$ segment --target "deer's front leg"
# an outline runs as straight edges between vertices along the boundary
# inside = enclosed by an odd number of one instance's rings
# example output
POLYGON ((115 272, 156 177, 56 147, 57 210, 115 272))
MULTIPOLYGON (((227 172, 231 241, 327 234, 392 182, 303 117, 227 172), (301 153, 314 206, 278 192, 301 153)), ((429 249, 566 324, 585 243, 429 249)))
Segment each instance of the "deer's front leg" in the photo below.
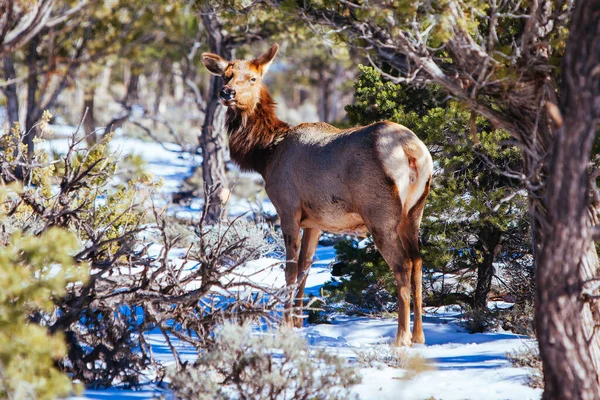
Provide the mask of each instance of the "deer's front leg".
MULTIPOLYGON (((299 218, 287 218, 281 217, 281 224, 285 244, 286 252, 285 278, 287 286, 295 285, 298 277, 298 254, 300 242, 300 235, 299 218)), ((295 297, 295 290, 292 290, 289 298, 286 302, 285 307, 286 311, 284 316, 284 320, 288 325, 292 326, 292 311, 293 301, 295 297)))
MULTIPOLYGON (((301 246, 299 256, 298 275, 297 279, 298 287, 295 301, 295 305, 298 313, 302 314, 302 311, 304 303, 304 290, 305 288, 310 266, 312 265, 312 260, 316 250, 321 233, 320 229, 312 228, 305 228, 302 233, 301 246)), ((296 318, 294 323, 295 327, 301 328, 303 325, 303 318, 296 318)))

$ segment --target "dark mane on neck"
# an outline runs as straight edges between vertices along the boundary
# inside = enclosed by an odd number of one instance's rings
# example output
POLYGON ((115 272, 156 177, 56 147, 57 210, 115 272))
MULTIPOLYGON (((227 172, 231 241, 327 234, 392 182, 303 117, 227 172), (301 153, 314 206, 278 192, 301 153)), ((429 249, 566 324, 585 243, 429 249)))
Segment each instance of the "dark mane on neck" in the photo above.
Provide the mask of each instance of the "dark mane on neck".
POLYGON ((231 158, 244 170, 252 170, 264 174, 267 162, 279 139, 283 137, 289 128, 288 124, 279 120, 276 115, 275 103, 264 85, 261 89, 259 101, 253 110, 227 109, 225 125, 228 133, 231 158))

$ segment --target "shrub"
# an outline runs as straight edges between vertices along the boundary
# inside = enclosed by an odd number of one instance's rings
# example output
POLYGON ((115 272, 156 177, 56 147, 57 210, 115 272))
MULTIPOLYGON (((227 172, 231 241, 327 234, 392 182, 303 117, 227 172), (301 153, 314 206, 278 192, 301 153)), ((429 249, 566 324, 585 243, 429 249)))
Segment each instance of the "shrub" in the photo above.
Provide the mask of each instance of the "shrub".
POLYGON ((531 387, 543 389, 544 385, 543 372, 543 367, 542 362, 536 342, 526 342, 520 349, 507 353, 507 358, 515 367, 528 368, 532 372, 528 383, 531 387))
POLYGON ((504 330, 508 330, 521 335, 525 335, 531 337, 535 337, 534 314, 534 307, 532 301, 526 301, 521 303, 515 303, 515 305, 509 309, 503 311, 498 315, 498 319, 504 330))
MULTIPOLYGON (((13 233, 0 251, 0 344, 0 398, 27 399, 49 399, 69 394, 74 388, 69 377, 56 368, 56 363, 66 355, 67 350, 63 335, 59 333, 49 334, 48 325, 54 317, 54 301, 65 295, 67 285, 81 285, 87 278, 87 265, 76 263, 72 256, 77 247, 77 241, 74 235, 55 227, 47 230, 40 235, 24 235, 19 232, 13 233)), ((0 218, 4 217, 0 210, 0 218)))
POLYGON ((171 381, 171 386, 178 398, 189 399, 266 399, 270 400, 289 399, 347 399, 352 397, 348 387, 361 381, 355 369, 347 366, 344 359, 327 353, 324 349, 314 350, 309 349, 304 340, 290 331, 283 330, 277 333, 253 334, 249 325, 226 324, 217 334, 214 345, 202 354, 194 364, 185 366, 181 372, 171 368, 167 375, 171 381))
POLYGON ((463 316, 462 324, 469 333, 480 333, 495 330, 499 327, 498 316, 499 310, 481 309, 468 307, 463 316))
MULTIPOLYGON (((213 343, 213 329, 225 319, 277 321, 280 302, 289 295, 286 289, 276 290, 237 273, 236 268, 278 246, 280 240, 268 231, 240 220, 208 226, 201 221, 194 227, 166 228, 174 222, 165 212, 155 208, 151 198, 156 185, 144 174, 125 182, 118 176, 119 162, 108 150, 111 134, 106 134, 93 147, 85 148, 85 140, 73 133, 66 153, 53 161, 40 144, 31 158, 21 143, 22 134, 17 127, 0 139, 0 178, 4 184, 22 178, 23 190, 10 189, 2 204, 7 216, 0 221, 0 239, 5 247, 13 234, 42 237, 55 228, 70 232, 75 242, 72 257, 75 264, 90 265, 89 278, 63 288, 60 296, 53 296, 47 291, 43 293, 54 316, 43 320, 52 334, 64 334, 67 344, 67 359, 58 364, 73 377, 93 386, 136 385, 144 369, 152 366, 159 380, 164 368, 153 356, 148 337, 149 331, 160 332, 169 345, 174 337, 200 351, 213 343), (173 249, 186 246, 187 250, 178 259, 169 254, 173 249), (150 247, 159 249, 158 254, 149 251, 150 247)), ((169 346, 178 366, 182 364, 176 347, 169 346)))
MULTIPOLYGON (((3 205, 8 210, 7 217, 2 222, 2 228, 9 232, 22 232, 27 235, 43 235, 55 226, 71 233, 77 241, 72 255, 75 262, 90 264, 90 274, 85 283, 66 287, 63 296, 51 298, 54 308, 54 318, 47 323, 50 333, 64 334, 68 347, 68 360, 60 365, 63 369, 84 382, 107 386, 115 378, 135 383, 137 372, 147 365, 143 358, 137 357, 132 348, 134 331, 122 317, 119 307, 105 299, 114 296, 115 286, 119 286, 117 271, 129 263, 139 242, 137 235, 142 231, 147 212, 140 204, 141 191, 153 189, 146 176, 140 176, 131 181, 123 182, 116 176, 118 165, 117 158, 109 154, 108 147, 112 134, 106 134, 91 148, 84 147, 85 140, 73 133, 66 154, 53 161, 44 149, 42 138, 36 138, 36 151, 28 158, 26 148, 21 143, 24 134, 16 124, 10 133, 2 137, 4 152, 0 155, 1 177, 5 183, 21 178, 23 189, 11 192, 3 205), (106 303, 111 303, 108 308, 102 308, 106 303)), ((45 112, 40 125, 41 131, 47 133, 47 123, 51 115, 45 112)))
POLYGON ((531 337, 535 337, 533 315, 534 317, 534 308, 531 302, 518 303, 506 308, 484 309, 477 309, 463 305, 466 309, 463 315, 462 325, 466 328, 469 333, 478 333, 497 330, 501 328, 505 330, 513 332, 517 334, 531 337))

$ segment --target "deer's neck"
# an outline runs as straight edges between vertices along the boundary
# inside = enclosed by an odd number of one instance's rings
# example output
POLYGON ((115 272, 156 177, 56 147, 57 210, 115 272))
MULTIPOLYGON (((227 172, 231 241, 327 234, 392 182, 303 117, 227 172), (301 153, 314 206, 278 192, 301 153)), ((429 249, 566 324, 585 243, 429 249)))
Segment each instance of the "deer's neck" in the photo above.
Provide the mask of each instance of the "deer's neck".
POLYGON ((260 96, 260 100, 253 110, 246 111, 229 108, 227 111, 225 124, 229 137, 229 143, 231 158, 244 170, 251 170, 256 171, 264 175, 266 167, 274 149, 289 129, 289 125, 276 117, 275 103, 265 87, 262 87, 260 96))

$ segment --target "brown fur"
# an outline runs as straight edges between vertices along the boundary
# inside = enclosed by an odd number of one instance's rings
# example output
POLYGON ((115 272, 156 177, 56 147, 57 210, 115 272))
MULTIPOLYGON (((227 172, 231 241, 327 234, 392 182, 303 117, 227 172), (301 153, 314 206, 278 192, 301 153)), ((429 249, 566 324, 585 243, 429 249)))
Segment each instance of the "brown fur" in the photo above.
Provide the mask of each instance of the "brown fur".
POLYGON ((230 153, 232 158, 243 170, 253 170, 264 174, 266 163, 278 142, 283 139, 289 129, 289 125, 281 121, 276 117, 275 104, 266 88, 262 85, 259 101, 254 108, 252 113, 247 113, 238 108, 228 108, 226 115, 226 128, 229 134, 230 153))
POLYGON ((259 80, 278 50, 275 44, 267 53, 252 61, 226 61, 213 54, 203 54, 203 62, 212 73, 225 75, 226 86, 236 92, 235 98, 222 102, 228 107, 226 124, 229 135, 231 158, 244 169, 258 171, 265 179, 267 193, 279 213, 286 249, 286 281, 288 285, 297 284, 296 305, 301 307, 305 280, 321 231, 371 233, 376 246, 393 271, 398 288, 398 331, 396 345, 408 345, 412 342, 424 343, 421 319, 421 289, 422 263, 418 246, 418 231, 430 183, 433 166, 429 153, 421 141, 407 128, 390 122, 380 122, 364 127, 341 130, 325 123, 306 123, 291 127, 277 118, 274 103, 267 90, 259 80), (411 290, 415 306, 415 322, 412 335, 409 330, 411 290), (300 228, 304 234, 300 243, 300 228))

